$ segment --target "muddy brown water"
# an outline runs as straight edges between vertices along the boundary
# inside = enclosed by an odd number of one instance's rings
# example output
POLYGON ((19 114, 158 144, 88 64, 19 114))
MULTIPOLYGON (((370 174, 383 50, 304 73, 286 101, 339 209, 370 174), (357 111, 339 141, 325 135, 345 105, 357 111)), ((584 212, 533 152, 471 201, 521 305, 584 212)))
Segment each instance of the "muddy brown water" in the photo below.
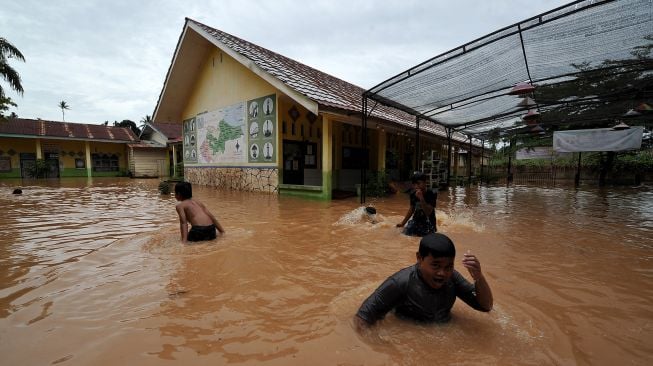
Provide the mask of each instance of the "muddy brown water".
MULTIPOLYGON (((379 224, 361 220, 362 210, 356 198, 327 202, 222 191, 207 187, 194 187, 194 196, 209 206, 228 232, 216 241, 186 246, 180 244, 174 197, 160 197, 155 180, 106 179, 90 181, 75 179, 37 183, 0 180, 0 365, 223 365, 429 365, 653 365, 653 187, 595 188, 488 187, 454 188, 440 193, 438 200, 439 229, 455 241, 459 253, 470 250, 477 254, 494 293, 495 309, 489 313, 478 313, 457 301, 451 322, 444 325, 417 325, 388 315, 381 325, 362 335, 353 330, 351 318, 364 298, 392 273, 414 263, 418 239, 402 236, 396 226, 408 207, 405 194, 369 201, 378 209, 379 224), (10 193, 17 184, 24 190, 19 197, 10 193)), ((458 270, 468 276, 457 258, 458 270)))

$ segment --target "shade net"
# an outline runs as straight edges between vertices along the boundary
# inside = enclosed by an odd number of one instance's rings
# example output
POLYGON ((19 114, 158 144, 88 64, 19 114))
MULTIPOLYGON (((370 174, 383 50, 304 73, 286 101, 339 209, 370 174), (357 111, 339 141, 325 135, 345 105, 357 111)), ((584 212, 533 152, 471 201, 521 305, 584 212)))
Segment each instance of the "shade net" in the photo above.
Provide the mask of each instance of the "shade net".
POLYGON ((613 1, 578 1, 498 31, 420 64, 368 90, 365 96, 476 138, 486 138, 492 133, 516 133, 533 130, 535 122, 521 119, 530 109, 541 114, 536 122, 538 129, 550 132, 564 125, 579 124, 585 126, 609 124, 637 103, 650 102, 653 92, 651 51, 653 43, 653 5, 651 0, 617 0, 613 1), (527 81, 536 87, 534 92, 526 95, 509 95, 515 84, 527 81), (529 96, 536 104, 528 106, 520 105, 524 96, 529 96))

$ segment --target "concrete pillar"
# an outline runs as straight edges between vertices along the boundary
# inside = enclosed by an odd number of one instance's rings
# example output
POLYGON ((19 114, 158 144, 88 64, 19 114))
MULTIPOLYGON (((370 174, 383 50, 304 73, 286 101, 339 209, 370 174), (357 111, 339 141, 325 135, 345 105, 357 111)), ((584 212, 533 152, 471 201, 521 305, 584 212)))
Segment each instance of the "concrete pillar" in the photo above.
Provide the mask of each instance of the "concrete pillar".
POLYGON ((36 147, 35 145, 36 153, 36 158, 39 159, 43 159, 42 147, 41 146, 41 141, 40 139, 36 139, 36 147))
POLYGON ((332 196, 332 178, 333 162, 332 158, 333 152, 333 127, 332 122, 328 116, 323 115, 322 118, 322 199, 331 200, 332 196))
POLYGON ((386 161, 387 140, 387 136, 386 132, 382 129, 377 130, 378 137, 377 160, 377 168, 379 172, 385 171, 386 161))
POLYGON ((87 177, 92 177, 92 164, 91 157, 90 142, 86 140, 85 145, 85 155, 86 163, 87 177))
MULTIPOLYGON (((172 144, 172 153, 173 165, 173 169, 172 176, 176 177, 177 175, 177 162, 176 145, 174 144, 172 144)), ((278 147, 277 150, 279 150, 278 147)))
POLYGON ((454 146, 454 160, 453 158, 454 163, 453 167, 454 171, 453 175, 455 179, 456 184, 457 182, 458 177, 459 159, 459 148, 458 146, 454 146))
POLYGON ((339 182, 339 173, 342 168, 342 123, 336 123, 331 120, 328 120, 331 126, 332 144, 332 188, 340 189, 339 182))

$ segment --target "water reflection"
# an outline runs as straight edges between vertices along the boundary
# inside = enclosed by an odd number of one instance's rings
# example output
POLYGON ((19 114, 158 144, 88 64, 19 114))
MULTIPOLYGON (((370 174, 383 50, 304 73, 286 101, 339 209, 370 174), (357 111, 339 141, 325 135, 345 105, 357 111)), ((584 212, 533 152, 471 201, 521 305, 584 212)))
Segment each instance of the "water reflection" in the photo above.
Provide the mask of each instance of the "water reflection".
POLYGON ((408 365, 432 363, 434 353, 443 364, 606 364, 619 363, 646 364, 653 352, 650 302, 653 298, 651 262, 653 219, 653 190, 647 187, 635 189, 575 190, 519 186, 455 188, 440 193, 438 200, 438 228, 452 237, 460 252, 470 249, 478 255, 495 294, 495 311, 483 314, 456 303, 450 324, 433 326, 409 324, 389 315, 381 326, 362 336, 352 331, 351 318, 360 304, 388 275, 413 263, 418 239, 403 236, 395 226, 405 213, 409 198, 402 195, 372 200, 380 220, 375 224, 365 219, 356 199, 323 202, 220 191, 205 187, 194 187, 194 195, 207 205, 228 231, 216 241, 181 246, 172 196, 160 197, 152 180, 105 180, 93 182, 63 180, 59 183, 26 186, 22 197, 11 196, 12 183, 0 182, 0 202, 6 209, 0 243, 0 349, 8 364, 156 364, 169 359, 181 364, 399 364, 408 365), (38 345, 40 352, 29 351, 38 345))

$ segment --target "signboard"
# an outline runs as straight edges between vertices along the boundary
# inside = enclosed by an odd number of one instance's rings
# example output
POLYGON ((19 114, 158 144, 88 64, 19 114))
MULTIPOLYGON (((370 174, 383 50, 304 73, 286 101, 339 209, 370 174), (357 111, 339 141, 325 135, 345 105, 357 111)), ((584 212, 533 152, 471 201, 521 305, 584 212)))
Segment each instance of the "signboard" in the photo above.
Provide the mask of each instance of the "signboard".
POLYGON ((248 150, 248 162, 253 163, 272 163, 276 162, 277 123, 276 122, 276 95, 271 95, 251 100, 247 102, 247 112, 248 150))
POLYGON ((243 163, 247 161, 246 156, 245 126, 244 111, 244 102, 240 102, 229 106, 205 113, 196 116, 197 127, 198 159, 198 163, 243 163))
POLYGON ((197 144, 196 123, 195 118, 191 118, 183 121, 183 151, 184 149, 183 157, 184 163, 197 163, 197 144))
POLYGON ((642 139, 644 128, 640 126, 637 126, 622 130, 614 130, 609 128, 563 131, 556 131, 553 135, 553 147, 556 152, 620 151, 637 149, 641 148, 642 139))

